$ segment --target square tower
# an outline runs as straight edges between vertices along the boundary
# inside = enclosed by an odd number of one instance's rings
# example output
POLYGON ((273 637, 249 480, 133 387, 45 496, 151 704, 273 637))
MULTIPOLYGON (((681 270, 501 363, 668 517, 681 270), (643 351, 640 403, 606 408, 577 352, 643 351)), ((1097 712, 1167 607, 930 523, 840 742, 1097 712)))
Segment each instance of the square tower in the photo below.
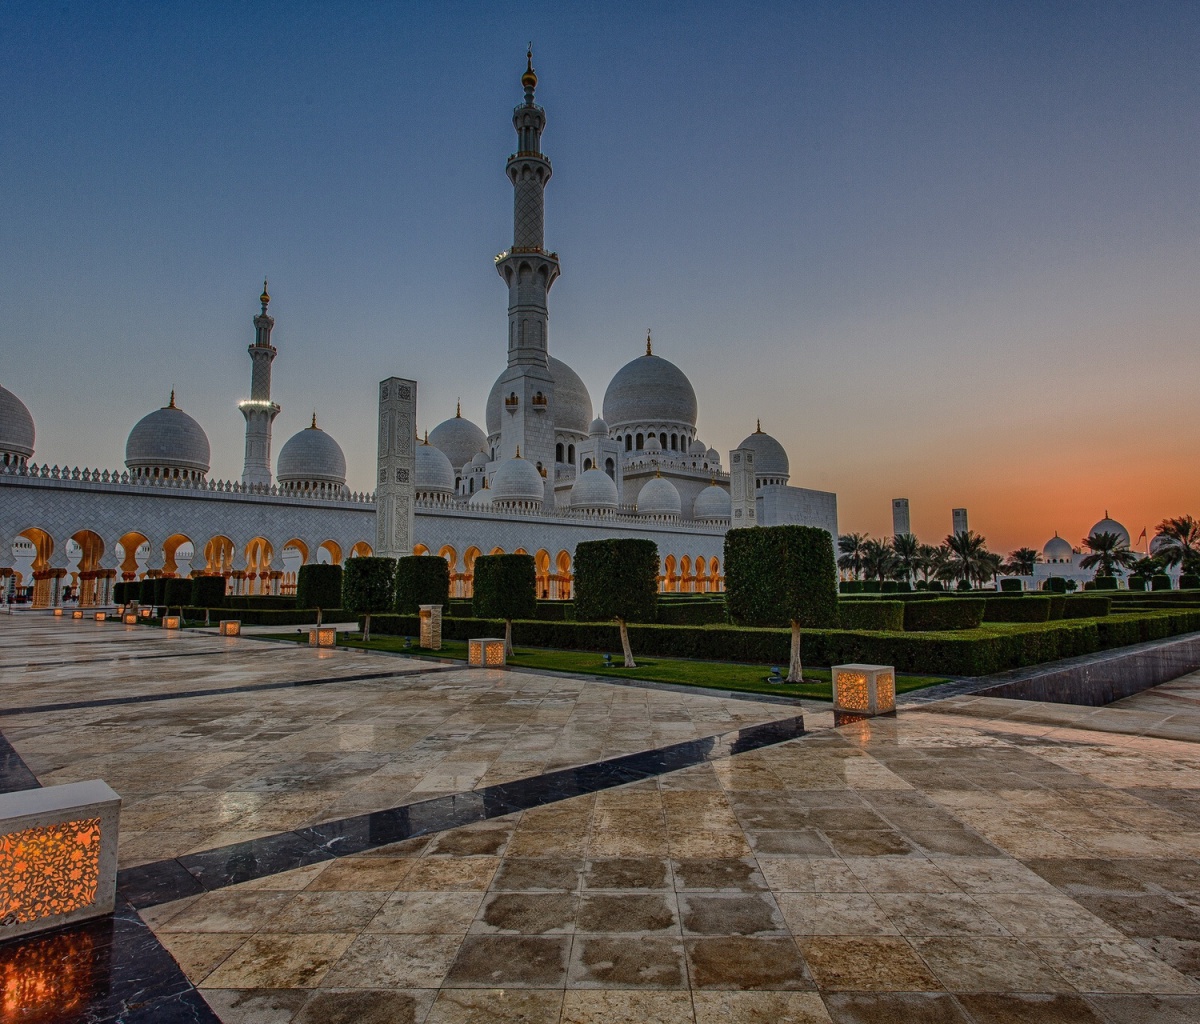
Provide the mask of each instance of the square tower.
POLYGON ((968 532, 968 517, 966 508, 958 508, 952 510, 952 532, 956 534, 968 532))
POLYGON ((379 382, 379 399, 378 472, 376 492, 376 532, 375 555, 396 558, 412 555, 413 549, 415 486, 415 421, 417 385, 415 381, 392 377, 379 382))
POLYGON ((910 534, 911 530, 909 499, 905 498, 893 498, 892 503, 892 524, 893 536, 900 536, 910 534))

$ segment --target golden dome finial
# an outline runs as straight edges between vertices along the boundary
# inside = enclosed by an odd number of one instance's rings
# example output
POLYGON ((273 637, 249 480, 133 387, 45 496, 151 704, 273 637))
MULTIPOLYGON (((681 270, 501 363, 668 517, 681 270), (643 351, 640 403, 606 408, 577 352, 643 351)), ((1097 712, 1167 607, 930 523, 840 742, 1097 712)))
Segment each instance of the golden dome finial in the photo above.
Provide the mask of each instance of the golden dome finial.
POLYGON ((169 404, 167 408, 173 409, 177 408, 176 404, 175 395, 175 391, 173 387, 170 393, 169 404))
POLYGON ((268 283, 266 278, 264 278, 263 292, 260 296, 260 304, 261 302, 263 312, 265 313, 269 304, 271 298, 268 292, 268 283))
POLYGON ((649 356, 653 355, 652 348, 652 342, 651 329, 647 328, 646 351, 645 355, 649 356))
POLYGON ((311 425, 310 429, 318 429, 317 424, 317 419, 315 409, 312 414, 312 418, 311 425))
POLYGON ((762 432, 761 423, 761 419, 756 419, 756 429, 755 434, 761 434, 762 432))
POLYGON ((521 457, 519 444, 516 448, 516 453, 515 458, 519 459, 523 458, 521 457))
POLYGON ((527 98, 531 100, 533 91, 536 87, 538 79, 536 74, 532 66, 532 42, 530 41, 527 53, 527 68, 522 77, 521 81, 523 86, 527 93, 527 98))
POLYGON ((456 418, 461 418, 461 398, 456 403, 456 418))
POLYGON ((429 433, 428 429, 426 429, 424 435, 424 439, 423 444, 427 447, 429 444, 429 439, 428 441, 429 433))

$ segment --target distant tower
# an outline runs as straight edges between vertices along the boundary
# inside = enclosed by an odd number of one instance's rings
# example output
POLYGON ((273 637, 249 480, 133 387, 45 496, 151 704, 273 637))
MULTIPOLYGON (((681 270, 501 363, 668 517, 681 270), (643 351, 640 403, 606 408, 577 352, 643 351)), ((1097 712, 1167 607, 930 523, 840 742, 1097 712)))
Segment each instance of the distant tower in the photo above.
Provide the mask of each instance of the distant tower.
POLYGON ((908 498, 894 498, 892 504, 893 537, 910 534, 911 530, 909 503, 908 498))
POLYGON ((552 174, 551 164, 540 148, 546 119, 544 110, 533 101, 537 80, 529 50, 527 68, 521 79, 524 90, 524 103, 515 108, 512 121, 518 137, 516 152, 508 158, 506 172, 514 188, 514 237, 511 249, 496 258, 496 269, 509 287, 508 346, 508 367, 498 382, 504 395, 500 446, 496 456, 502 461, 512 459, 519 447, 525 458, 552 472, 555 464, 554 383, 548 367, 548 291, 560 273, 557 255, 544 249, 544 190, 552 174))
POLYGON ((730 452, 731 527, 735 528, 748 527, 757 525, 757 503, 754 448, 740 448, 730 452))
POLYGON ((415 459, 414 448, 417 382, 391 376, 379 383, 379 428, 377 453, 376 522, 375 555, 383 557, 403 557, 413 555, 415 484, 415 459))
POLYGON ((968 532, 968 522, 967 509, 963 508, 952 509, 952 532, 956 534, 968 532))
POLYGON ((271 441, 272 423, 280 411, 280 406, 270 400, 271 366, 278 351, 271 345, 271 335, 275 321, 267 312, 270 298, 266 280, 260 297, 261 313, 254 317, 255 341, 248 349, 252 362, 251 398, 241 402, 239 408, 246 420, 245 451, 242 485, 269 487, 272 481, 271 464, 271 441))

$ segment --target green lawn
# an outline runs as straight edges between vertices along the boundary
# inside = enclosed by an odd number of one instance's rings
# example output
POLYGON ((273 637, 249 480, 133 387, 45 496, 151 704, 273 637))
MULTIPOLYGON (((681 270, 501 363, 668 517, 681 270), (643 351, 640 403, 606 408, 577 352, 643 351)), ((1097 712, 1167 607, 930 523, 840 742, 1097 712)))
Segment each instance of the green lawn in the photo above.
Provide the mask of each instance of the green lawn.
MULTIPOLYGON (((651 658, 637 659, 638 665, 633 670, 619 667, 619 654, 614 657, 614 667, 607 668, 600 653, 526 648, 518 646, 508 664, 518 667, 617 677, 725 690, 824 700, 832 700, 830 673, 828 669, 805 669, 805 683, 796 685, 773 685, 767 682, 768 666, 678 659, 651 658)), ((365 643, 355 633, 345 640, 339 634, 339 645, 352 648, 414 654, 425 654, 466 661, 467 645, 465 641, 444 640, 440 651, 427 651, 416 647, 404 648, 404 638, 389 635, 379 636, 365 643)), ((944 677, 897 675, 897 692, 904 692, 922 688, 946 681, 944 677)), ((307 642, 307 632, 269 635, 269 639, 307 642)))

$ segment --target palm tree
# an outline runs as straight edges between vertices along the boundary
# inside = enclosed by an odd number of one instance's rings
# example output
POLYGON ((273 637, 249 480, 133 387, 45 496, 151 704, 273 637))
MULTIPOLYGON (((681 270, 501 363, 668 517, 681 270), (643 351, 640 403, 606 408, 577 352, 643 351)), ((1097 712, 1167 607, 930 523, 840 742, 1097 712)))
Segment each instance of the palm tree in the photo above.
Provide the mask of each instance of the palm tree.
POLYGON ((1003 557, 997 553, 985 551, 981 557, 978 579, 981 584, 990 582, 1003 571, 1003 557))
POLYGON ((921 565, 921 546, 913 533, 894 535, 892 542, 892 548, 895 558, 895 571, 898 579, 911 582, 915 577, 921 565))
POLYGON ((841 554, 837 560, 838 569, 851 571, 853 580, 861 578, 863 569, 863 550, 869 539, 869 534, 851 533, 838 536, 838 549, 841 554))
POLYGON ((1157 527, 1157 531, 1164 536, 1165 540, 1158 553, 1165 565, 1171 567, 1181 565, 1182 573, 1193 573, 1200 569, 1200 524, 1190 514, 1163 520, 1157 527))
POLYGON ((1149 579, 1163 572, 1164 568, 1163 564, 1157 556, 1138 558, 1132 566, 1129 574, 1130 578, 1140 578, 1149 579))
POLYGON ((968 530, 946 536, 945 544, 951 554, 948 568, 952 573, 951 578, 965 580, 968 587, 973 579, 983 579, 989 565, 985 537, 968 530))
POLYGON ((933 545, 921 544, 918 549, 919 561, 919 567, 923 580, 927 582, 936 575, 939 557, 939 548, 933 545))
POLYGON ((869 539, 864 543, 862 560, 863 570, 867 578, 877 579, 881 582, 894 571, 896 563, 896 556, 888 542, 869 539))
POLYGON ((1138 556, 1130 550, 1125 539, 1118 534, 1109 532, 1100 532, 1084 539, 1082 544, 1092 552, 1081 559, 1080 567, 1086 569, 1097 567, 1096 577, 1111 577, 1116 575, 1116 568, 1129 568, 1138 561, 1138 556))
POLYGON ((1023 547, 1011 551, 1008 556, 1008 562, 1004 567, 1007 572, 1013 575, 1024 576, 1032 576, 1035 570, 1035 565, 1041 561, 1041 554, 1033 548, 1023 547))

